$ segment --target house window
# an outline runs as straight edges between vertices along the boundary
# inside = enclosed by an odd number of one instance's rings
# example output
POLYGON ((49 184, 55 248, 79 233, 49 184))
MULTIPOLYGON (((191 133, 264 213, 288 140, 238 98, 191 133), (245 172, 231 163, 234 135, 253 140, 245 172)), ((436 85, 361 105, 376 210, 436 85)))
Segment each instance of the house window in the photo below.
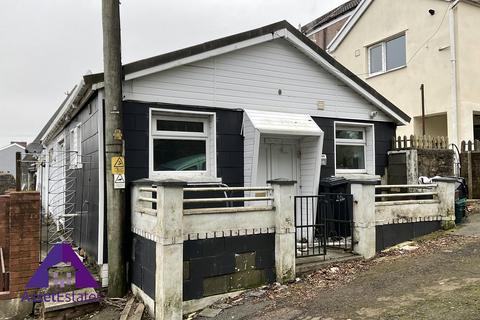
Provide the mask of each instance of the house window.
POLYGON ((406 66, 406 38, 404 34, 373 45, 368 48, 369 70, 369 75, 375 75, 398 69, 402 67, 406 66))
POLYGON ((337 172, 350 172, 365 173, 367 168, 366 167, 366 133, 364 128, 357 128, 337 127, 335 139, 336 143, 336 166, 337 172))
POLYGON ((70 130, 69 141, 70 146, 69 147, 69 165, 70 169, 82 168, 82 160, 81 162, 82 155, 82 151, 81 144, 82 140, 81 133, 81 124, 77 124, 75 127, 70 130))
POLYGON ((152 119, 151 126, 152 130, 151 147, 151 171, 153 175, 166 177, 169 176, 185 177, 199 175, 207 175, 214 172, 215 160, 212 154, 214 154, 214 123, 212 114, 194 113, 178 113, 158 112, 152 114, 152 119))

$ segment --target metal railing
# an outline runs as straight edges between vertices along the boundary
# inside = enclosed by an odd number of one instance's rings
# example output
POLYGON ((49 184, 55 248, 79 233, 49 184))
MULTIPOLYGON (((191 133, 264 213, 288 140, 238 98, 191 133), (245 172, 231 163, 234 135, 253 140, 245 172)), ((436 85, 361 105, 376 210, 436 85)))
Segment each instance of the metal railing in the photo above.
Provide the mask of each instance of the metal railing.
POLYGON ((438 198, 437 184, 421 184, 417 185, 381 185, 375 186, 376 193, 375 196, 376 206, 386 205, 416 204, 427 203, 435 203, 439 201, 438 198))
POLYGON ((321 194, 317 196, 295 196, 295 203, 296 249, 296 257, 321 256, 327 254, 327 248, 341 249, 348 251, 353 251, 354 240, 353 239, 353 196, 350 194, 321 194))

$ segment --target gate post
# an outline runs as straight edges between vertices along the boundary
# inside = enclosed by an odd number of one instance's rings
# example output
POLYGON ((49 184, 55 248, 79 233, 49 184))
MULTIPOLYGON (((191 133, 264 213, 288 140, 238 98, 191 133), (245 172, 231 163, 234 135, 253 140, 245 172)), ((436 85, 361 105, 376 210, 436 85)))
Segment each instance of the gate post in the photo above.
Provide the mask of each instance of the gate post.
POLYGON ((266 182, 272 185, 274 199, 273 203, 275 208, 275 261, 277 282, 284 283, 294 280, 296 276, 295 269, 295 236, 294 213, 295 181, 283 179, 277 179, 266 182))
POLYGON ((155 319, 160 320, 179 320, 183 319, 182 305, 183 299, 183 188, 186 184, 185 182, 172 180, 157 182, 157 221, 156 232, 158 239, 156 245, 156 271, 155 277, 156 281, 155 290, 155 319))
POLYGON ((374 257, 376 253, 376 230, 375 207, 375 185, 379 184, 379 180, 377 178, 371 179, 359 180, 351 180, 351 192, 353 196, 353 211, 354 233, 353 238, 355 242, 354 248, 354 252, 362 256, 367 259, 374 257))

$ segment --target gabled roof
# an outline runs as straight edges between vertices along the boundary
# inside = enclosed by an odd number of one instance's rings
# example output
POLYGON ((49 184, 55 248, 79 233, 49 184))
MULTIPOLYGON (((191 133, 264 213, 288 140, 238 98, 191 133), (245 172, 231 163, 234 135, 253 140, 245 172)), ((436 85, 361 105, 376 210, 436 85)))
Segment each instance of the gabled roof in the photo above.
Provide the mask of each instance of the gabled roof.
POLYGON ((50 126, 54 121, 69 99, 77 86, 74 86, 72 90, 68 92, 65 98, 49 120, 48 121, 37 136, 31 143, 27 145, 26 149, 28 153, 40 153, 43 149, 41 140, 43 136, 50 126))
POLYGON ((0 151, 13 147, 17 147, 22 149, 23 150, 26 148, 21 145, 17 143, 11 143, 11 144, 1 147, 0 146, 0 151))
POLYGON ((301 28, 301 31, 306 34, 307 34, 321 26, 326 24, 352 11, 358 6, 361 0, 352 0, 347 2, 346 2, 316 19, 308 23, 301 28))
MULTIPOLYGON (((123 65, 123 75, 126 80, 132 79, 176 67, 181 65, 198 61, 217 55, 233 51, 245 47, 281 38, 286 40, 337 78, 392 118, 399 124, 406 124, 410 123, 410 117, 391 102, 320 48, 297 29, 286 21, 281 21, 273 24, 201 44, 123 65)), ((84 76, 85 84, 98 88, 103 87, 103 72, 84 76)))
MULTIPOLYGON (((330 43, 327 49, 328 52, 334 52, 339 45, 352 29, 364 13, 373 2, 375 0, 362 0, 359 4, 348 20, 330 43)), ((473 5, 480 6, 480 0, 440 0, 444 2, 456 4, 456 3, 461 2, 469 3, 473 5)))

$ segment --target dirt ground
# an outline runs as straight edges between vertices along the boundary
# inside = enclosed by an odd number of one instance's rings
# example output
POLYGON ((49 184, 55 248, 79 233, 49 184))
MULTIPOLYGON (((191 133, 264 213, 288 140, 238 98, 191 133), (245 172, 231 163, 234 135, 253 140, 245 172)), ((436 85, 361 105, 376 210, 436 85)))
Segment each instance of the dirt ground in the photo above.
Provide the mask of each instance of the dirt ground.
POLYGON ((411 247, 384 253, 372 260, 333 264, 288 286, 274 286, 261 290, 257 290, 257 294, 246 294, 233 301, 227 301, 232 307, 223 310, 215 319, 276 319, 280 320, 295 319, 301 320, 338 319, 465 319, 480 319, 480 237, 480 214, 459 231, 435 234, 420 240, 411 247))

